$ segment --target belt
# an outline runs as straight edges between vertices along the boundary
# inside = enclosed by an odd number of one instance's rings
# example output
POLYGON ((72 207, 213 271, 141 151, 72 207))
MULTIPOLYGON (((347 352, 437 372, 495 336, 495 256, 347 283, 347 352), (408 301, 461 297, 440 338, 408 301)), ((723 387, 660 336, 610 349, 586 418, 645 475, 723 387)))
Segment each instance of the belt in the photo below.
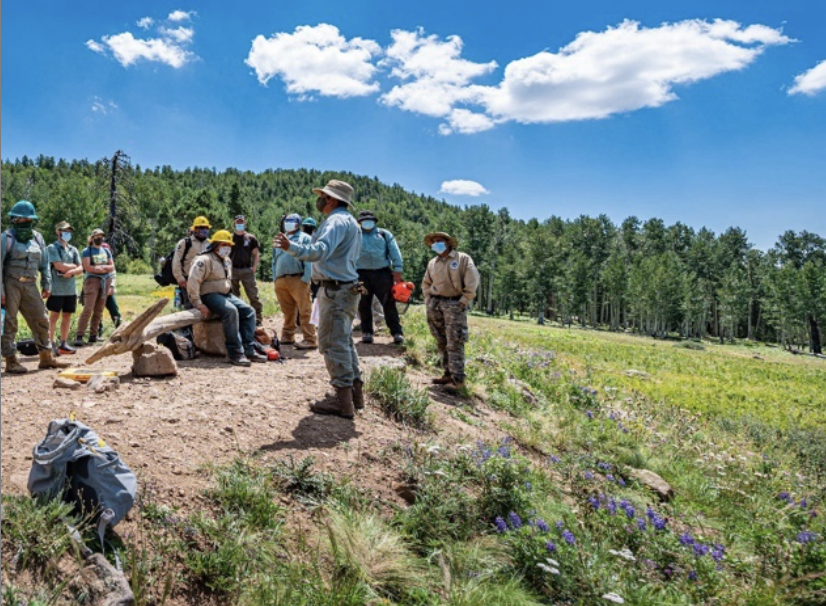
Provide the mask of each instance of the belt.
POLYGON ((438 300, 458 301, 461 300, 462 296, 458 296, 450 297, 435 295, 431 295, 430 298, 438 300))
POLYGON ((278 276, 278 278, 285 277, 302 277, 303 275, 303 273, 293 273, 291 274, 283 274, 280 276, 278 276))
POLYGON ((356 280, 343 282, 345 281, 329 280, 320 280, 315 282, 326 288, 336 290, 341 288, 353 285, 357 283, 356 280))
POLYGON ((38 278, 34 277, 26 277, 23 276, 16 278, 17 281, 25 283, 36 282, 38 278))

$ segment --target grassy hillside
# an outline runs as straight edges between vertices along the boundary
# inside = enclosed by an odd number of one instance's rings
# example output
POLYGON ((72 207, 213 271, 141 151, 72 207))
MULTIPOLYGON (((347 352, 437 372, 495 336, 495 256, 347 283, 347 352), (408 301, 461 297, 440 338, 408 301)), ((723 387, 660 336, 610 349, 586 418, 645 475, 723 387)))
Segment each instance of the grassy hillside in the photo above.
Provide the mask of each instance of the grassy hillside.
MULTIPOLYGON (((422 385, 435 372, 436 352, 420 307, 405 314, 407 369, 379 369, 369 378, 370 404, 410 428, 397 442, 370 452, 366 460, 391 467, 411 491, 408 505, 371 499, 359 474, 319 472, 311 459, 284 459, 272 463, 244 451, 230 465, 210 467, 209 506, 193 514, 183 514, 142 495, 139 536, 118 544, 140 604, 414 605, 493 606, 547 604, 666 604, 809 605, 826 603, 826 432, 826 366, 823 361, 766 348, 693 343, 689 346, 623 335, 472 317, 468 393, 458 401, 422 385), (639 479, 642 469, 657 473, 673 487, 674 498, 664 502, 639 479), (447 418, 460 429, 447 432, 447 418)), ((55 508, 4 494, 3 574, 14 568, 41 571, 68 551, 55 508)), ((124 279, 122 302, 134 313, 154 296, 143 279, 124 279)), ((58 576, 35 573, 42 601, 62 592, 58 576)), ((32 592, 5 583, 4 604, 21 604, 32 592)))

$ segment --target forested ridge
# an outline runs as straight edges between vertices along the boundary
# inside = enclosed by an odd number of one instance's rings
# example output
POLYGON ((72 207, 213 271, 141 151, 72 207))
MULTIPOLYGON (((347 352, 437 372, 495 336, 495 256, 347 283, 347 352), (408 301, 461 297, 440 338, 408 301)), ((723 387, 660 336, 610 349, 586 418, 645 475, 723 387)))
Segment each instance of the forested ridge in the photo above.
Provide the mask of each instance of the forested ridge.
POLYGON ((311 190, 336 177, 347 181, 355 187, 357 209, 374 209, 381 225, 396 235, 405 260, 405 277, 419 284, 431 253, 421 244, 425 234, 438 229, 458 236, 461 249, 474 257, 482 276, 478 307, 494 314, 527 313, 562 322, 663 336, 676 334, 690 338, 753 339, 821 352, 821 331, 826 321, 826 239, 813 233, 785 231, 768 252, 753 248, 743 230, 734 226, 719 234, 681 224, 666 225, 661 219, 629 217, 617 226, 606 216, 515 220, 505 208, 495 212, 483 203, 463 208, 368 177, 344 172, 274 169, 258 173, 229 169, 222 172, 200 168, 177 171, 168 166, 144 169, 120 155, 95 162, 58 160, 44 156, 2 161, 2 215, 5 228, 9 207, 21 198, 31 200, 37 207, 40 229, 49 237, 56 222, 68 219, 82 235, 101 225, 111 236, 121 272, 150 273, 158 258, 169 252, 196 215, 207 215, 214 228, 228 228, 235 214, 246 214, 249 229, 264 243, 260 278, 270 279, 270 241, 285 213, 295 212, 318 219, 311 190))

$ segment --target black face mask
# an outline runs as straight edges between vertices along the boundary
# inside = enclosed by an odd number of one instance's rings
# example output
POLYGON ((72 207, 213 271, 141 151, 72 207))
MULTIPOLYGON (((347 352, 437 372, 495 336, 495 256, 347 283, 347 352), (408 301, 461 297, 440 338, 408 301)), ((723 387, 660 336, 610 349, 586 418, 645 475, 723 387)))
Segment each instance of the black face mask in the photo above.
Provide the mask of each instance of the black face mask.
POLYGON ((319 212, 323 212, 328 203, 327 199, 323 197, 319 197, 316 202, 316 207, 319 212))
POLYGON ((103 238, 94 238, 93 240, 93 244, 96 246, 101 246, 103 242, 103 238))
POLYGON ((200 228, 195 230, 194 235, 197 240, 202 241, 206 240, 209 235, 209 229, 200 228))

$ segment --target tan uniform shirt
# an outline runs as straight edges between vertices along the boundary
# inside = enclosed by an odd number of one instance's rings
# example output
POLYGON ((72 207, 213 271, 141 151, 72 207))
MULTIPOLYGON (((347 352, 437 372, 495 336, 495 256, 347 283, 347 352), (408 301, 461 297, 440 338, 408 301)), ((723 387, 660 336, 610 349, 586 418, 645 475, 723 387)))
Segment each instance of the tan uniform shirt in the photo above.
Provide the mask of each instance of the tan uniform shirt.
POLYGON ((186 280, 190 272, 193 261, 196 256, 204 253, 209 242, 207 240, 201 241, 191 235, 191 247, 184 258, 184 252, 186 248, 186 238, 180 240, 176 246, 173 257, 173 265, 172 270, 176 281, 186 280))
POLYGON ((187 283, 187 292, 193 306, 201 305, 201 296, 212 293, 230 294, 231 290, 231 258, 222 259, 216 254, 212 252, 197 257, 192 265, 187 283))
POLYGON ((445 257, 437 256, 430 260, 423 281, 422 286, 425 302, 428 302, 431 296, 435 295, 443 297, 461 297, 459 303, 466 306, 475 298, 479 280, 479 274, 471 257, 465 253, 453 250, 445 257))

